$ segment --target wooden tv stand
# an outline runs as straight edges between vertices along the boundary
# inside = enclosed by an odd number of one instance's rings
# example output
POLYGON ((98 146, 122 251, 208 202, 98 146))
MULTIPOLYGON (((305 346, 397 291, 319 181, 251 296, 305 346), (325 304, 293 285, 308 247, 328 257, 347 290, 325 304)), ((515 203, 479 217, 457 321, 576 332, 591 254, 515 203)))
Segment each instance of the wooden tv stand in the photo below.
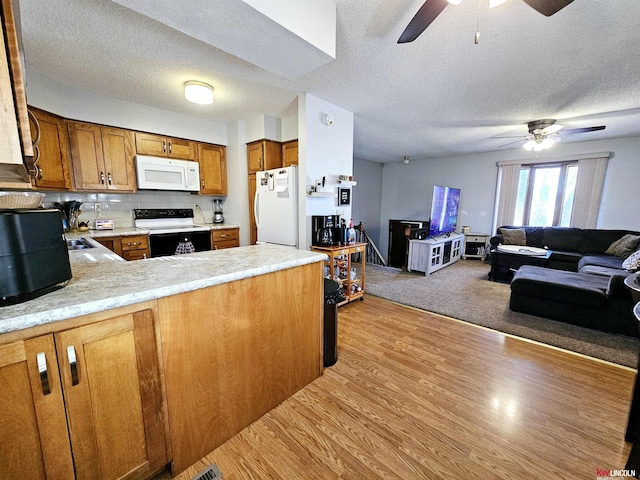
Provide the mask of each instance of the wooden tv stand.
POLYGON ((409 250, 407 268, 409 272, 415 270, 423 272, 427 276, 434 272, 460 260, 462 252, 464 252, 464 235, 455 233, 451 233, 449 236, 443 235, 428 238, 423 240, 411 239, 409 242, 409 250))

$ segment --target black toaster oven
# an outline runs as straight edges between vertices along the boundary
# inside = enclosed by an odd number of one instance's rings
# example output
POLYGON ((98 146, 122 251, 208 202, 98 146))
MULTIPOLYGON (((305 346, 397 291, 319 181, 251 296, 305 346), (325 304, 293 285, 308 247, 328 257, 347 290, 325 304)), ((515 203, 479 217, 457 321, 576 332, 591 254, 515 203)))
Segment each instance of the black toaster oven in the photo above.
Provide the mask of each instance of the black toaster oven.
POLYGON ((26 301, 64 286, 72 278, 68 252, 63 230, 60 211, 51 209, 0 209, 0 281, 0 307, 26 301))

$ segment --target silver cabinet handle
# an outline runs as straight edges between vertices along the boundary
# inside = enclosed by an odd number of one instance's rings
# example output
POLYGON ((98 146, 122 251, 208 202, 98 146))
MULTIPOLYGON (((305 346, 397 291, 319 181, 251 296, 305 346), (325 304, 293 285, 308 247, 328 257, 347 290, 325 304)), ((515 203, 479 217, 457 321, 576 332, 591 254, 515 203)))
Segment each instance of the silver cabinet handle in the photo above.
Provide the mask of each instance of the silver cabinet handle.
POLYGON ((205 186, 205 183, 204 178, 201 182, 202 184, 202 188, 206 187, 205 186))
POLYGON ((105 182, 105 177, 104 172, 100 172, 101 185, 102 184, 106 183, 105 182))
POLYGON ((67 351, 70 368, 72 379, 72 386, 78 385, 79 381, 78 379, 77 362, 75 349, 73 345, 67 346, 67 351))
POLYGON ((169 153, 172 153, 172 144, 173 143, 169 142, 169 153))
POLYGON ((39 374, 43 392, 43 395, 47 395, 51 393, 48 376, 47 364, 46 360, 46 356, 44 352, 38 352, 37 355, 37 362, 39 374))
POLYGON ((227 234, 221 234, 221 238, 224 238, 230 236, 227 234))
POLYGON ((108 172, 108 184, 111 185, 113 184, 112 180, 112 176, 110 172, 108 172))
POLYGON ((166 153, 166 143, 163 139, 163 152, 166 153))

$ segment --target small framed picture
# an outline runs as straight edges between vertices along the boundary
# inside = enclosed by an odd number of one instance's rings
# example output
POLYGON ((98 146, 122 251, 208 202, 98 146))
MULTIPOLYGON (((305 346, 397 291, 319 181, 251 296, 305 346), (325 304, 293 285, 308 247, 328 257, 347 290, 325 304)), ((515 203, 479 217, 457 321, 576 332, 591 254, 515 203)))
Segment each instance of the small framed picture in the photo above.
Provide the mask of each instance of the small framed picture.
POLYGON ((338 199, 339 205, 350 205, 351 191, 351 189, 347 188, 339 188, 339 192, 338 199))

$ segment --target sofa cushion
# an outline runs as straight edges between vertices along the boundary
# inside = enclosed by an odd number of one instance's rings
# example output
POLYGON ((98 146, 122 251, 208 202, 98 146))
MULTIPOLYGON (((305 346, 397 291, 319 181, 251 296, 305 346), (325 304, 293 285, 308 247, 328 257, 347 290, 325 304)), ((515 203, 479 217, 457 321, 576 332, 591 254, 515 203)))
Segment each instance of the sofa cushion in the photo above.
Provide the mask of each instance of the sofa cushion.
POLYGON ((623 260, 617 257, 606 255, 587 255, 582 257, 578 263, 578 270, 582 270, 586 266, 598 266, 602 267, 619 269, 623 269, 622 264, 623 260))
POLYGON ((545 246, 552 250, 555 250, 571 252, 577 252, 581 241, 582 230, 578 228, 552 227, 547 227, 544 229, 543 240, 544 246, 545 246))
POLYGON ((526 230, 526 245, 529 246, 544 247, 544 233, 545 227, 528 227, 526 230))
POLYGON ((535 298, 542 298, 564 303, 575 304, 585 306, 599 307, 604 305, 607 299, 606 294, 609 284, 609 278, 596 275, 590 275, 573 272, 559 271, 540 267, 525 265, 516 272, 511 283, 511 291, 523 295, 535 298))
POLYGON ((630 273, 625 270, 616 268, 601 266, 591 265, 587 265, 579 269, 579 273, 594 275, 598 275, 603 276, 609 278, 615 276, 624 276, 625 272, 626 274, 630 273))
POLYGON ((526 246, 526 238, 525 229, 511 228, 500 228, 499 231, 503 238, 503 244, 508 245, 519 245, 526 246))
POLYGON ((618 240, 613 242, 605 252, 605 254, 616 256, 625 259, 635 251, 638 246, 640 242, 640 236, 635 235, 631 234, 626 234, 618 240))
POLYGON ((622 268, 628 271, 634 272, 640 270, 640 250, 633 253, 622 262, 622 268))
POLYGON ((594 253, 603 254, 613 242, 620 239, 628 232, 623 230, 610 230, 586 229, 583 232, 581 242, 578 251, 582 253, 594 253))

